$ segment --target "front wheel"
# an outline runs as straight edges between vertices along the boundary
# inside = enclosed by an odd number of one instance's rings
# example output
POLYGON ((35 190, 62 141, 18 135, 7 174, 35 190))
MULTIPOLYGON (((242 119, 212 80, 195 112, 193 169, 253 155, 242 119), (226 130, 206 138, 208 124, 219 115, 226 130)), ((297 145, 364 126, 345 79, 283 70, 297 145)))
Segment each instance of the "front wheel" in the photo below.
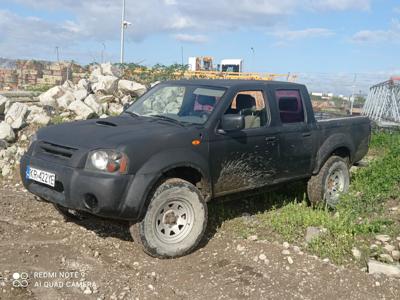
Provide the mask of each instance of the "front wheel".
POLYGON ((199 190, 193 184, 181 179, 176 178, 172 179, 168 179, 157 188, 153 195, 144 218, 140 223, 130 224, 130 231, 134 241, 139 243, 143 248, 145 252, 151 256, 161 258, 172 258, 182 256, 188 254, 193 251, 200 241, 205 231, 207 224, 207 206, 205 201, 199 190))
POLYGON ((348 163, 345 159, 337 156, 331 156, 325 163, 317 175, 313 176, 308 182, 307 191, 309 199, 314 206, 323 203, 332 208, 336 207, 338 203, 341 194, 347 192, 349 188, 350 179, 348 163))

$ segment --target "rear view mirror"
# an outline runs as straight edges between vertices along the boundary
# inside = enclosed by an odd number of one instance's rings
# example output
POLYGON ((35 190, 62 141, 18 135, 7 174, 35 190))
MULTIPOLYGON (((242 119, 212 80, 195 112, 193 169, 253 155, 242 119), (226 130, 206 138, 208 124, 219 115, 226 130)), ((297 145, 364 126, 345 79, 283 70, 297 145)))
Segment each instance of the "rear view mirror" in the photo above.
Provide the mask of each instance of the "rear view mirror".
POLYGON ((221 120, 220 130, 227 132, 239 131, 243 129, 244 129, 245 125, 244 115, 231 114, 227 114, 223 116, 221 120))

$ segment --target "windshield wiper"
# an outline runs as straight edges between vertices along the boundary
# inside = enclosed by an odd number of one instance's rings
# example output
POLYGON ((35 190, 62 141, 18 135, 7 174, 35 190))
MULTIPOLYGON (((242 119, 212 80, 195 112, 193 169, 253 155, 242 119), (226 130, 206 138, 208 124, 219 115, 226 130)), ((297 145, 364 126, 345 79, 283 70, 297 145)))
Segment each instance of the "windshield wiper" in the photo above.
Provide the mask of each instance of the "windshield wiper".
POLYGON ((185 126, 179 121, 173 118, 162 115, 150 115, 150 117, 153 117, 167 121, 177 124, 183 127, 185 126))
POLYGON ((139 117, 139 115, 130 111, 127 110, 122 113, 126 113, 134 117, 139 117))

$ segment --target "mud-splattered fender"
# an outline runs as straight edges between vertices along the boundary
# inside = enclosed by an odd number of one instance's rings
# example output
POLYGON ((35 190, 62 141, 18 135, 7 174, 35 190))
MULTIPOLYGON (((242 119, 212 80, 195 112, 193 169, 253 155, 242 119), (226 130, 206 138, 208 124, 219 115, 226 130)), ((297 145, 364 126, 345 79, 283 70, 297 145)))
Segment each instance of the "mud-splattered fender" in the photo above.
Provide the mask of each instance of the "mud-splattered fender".
POLYGON ((136 173, 126 193, 123 210, 130 211, 136 211, 138 214, 138 219, 142 218, 145 214, 145 210, 149 194, 154 186, 162 177, 164 173, 178 167, 192 167, 201 173, 205 181, 211 186, 208 164, 207 160, 199 153, 188 149, 179 148, 177 149, 170 149, 156 154, 149 159, 136 173))
POLYGON ((353 141, 349 137, 349 136, 342 133, 338 133, 330 136, 324 141, 317 153, 315 165, 313 172, 313 174, 317 174, 323 165, 333 152, 337 149, 341 148, 345 148, 349 151, 350 155, 350 160, 351 162, 354 154, 355 148, 353 141))

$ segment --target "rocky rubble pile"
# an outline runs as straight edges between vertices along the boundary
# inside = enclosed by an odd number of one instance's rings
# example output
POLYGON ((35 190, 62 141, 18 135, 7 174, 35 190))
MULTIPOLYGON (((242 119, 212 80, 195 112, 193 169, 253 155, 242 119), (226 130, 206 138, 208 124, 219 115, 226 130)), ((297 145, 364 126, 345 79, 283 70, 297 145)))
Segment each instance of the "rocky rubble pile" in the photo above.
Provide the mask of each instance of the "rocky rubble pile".
POLYGON ((121 71, 109 63, 96 66, 87 79, 82 79, 76 84, 67 80, 63 85, 54 87, 39 96, 39 103, 13 103, 8 99, 0 95, 0 115, 5 117, 0 123, 0 171, 3 176, 10 176, 14 166, 20 159, 28 143, 29 138, 38 127, 45 126, 50 124, 75 120, 83 120, 91 118, 103 118, 121 113, 124 105, 129 103, 139 96, 146 92, 147 88, 142 84, 132 81, 121 79, 121 71))

